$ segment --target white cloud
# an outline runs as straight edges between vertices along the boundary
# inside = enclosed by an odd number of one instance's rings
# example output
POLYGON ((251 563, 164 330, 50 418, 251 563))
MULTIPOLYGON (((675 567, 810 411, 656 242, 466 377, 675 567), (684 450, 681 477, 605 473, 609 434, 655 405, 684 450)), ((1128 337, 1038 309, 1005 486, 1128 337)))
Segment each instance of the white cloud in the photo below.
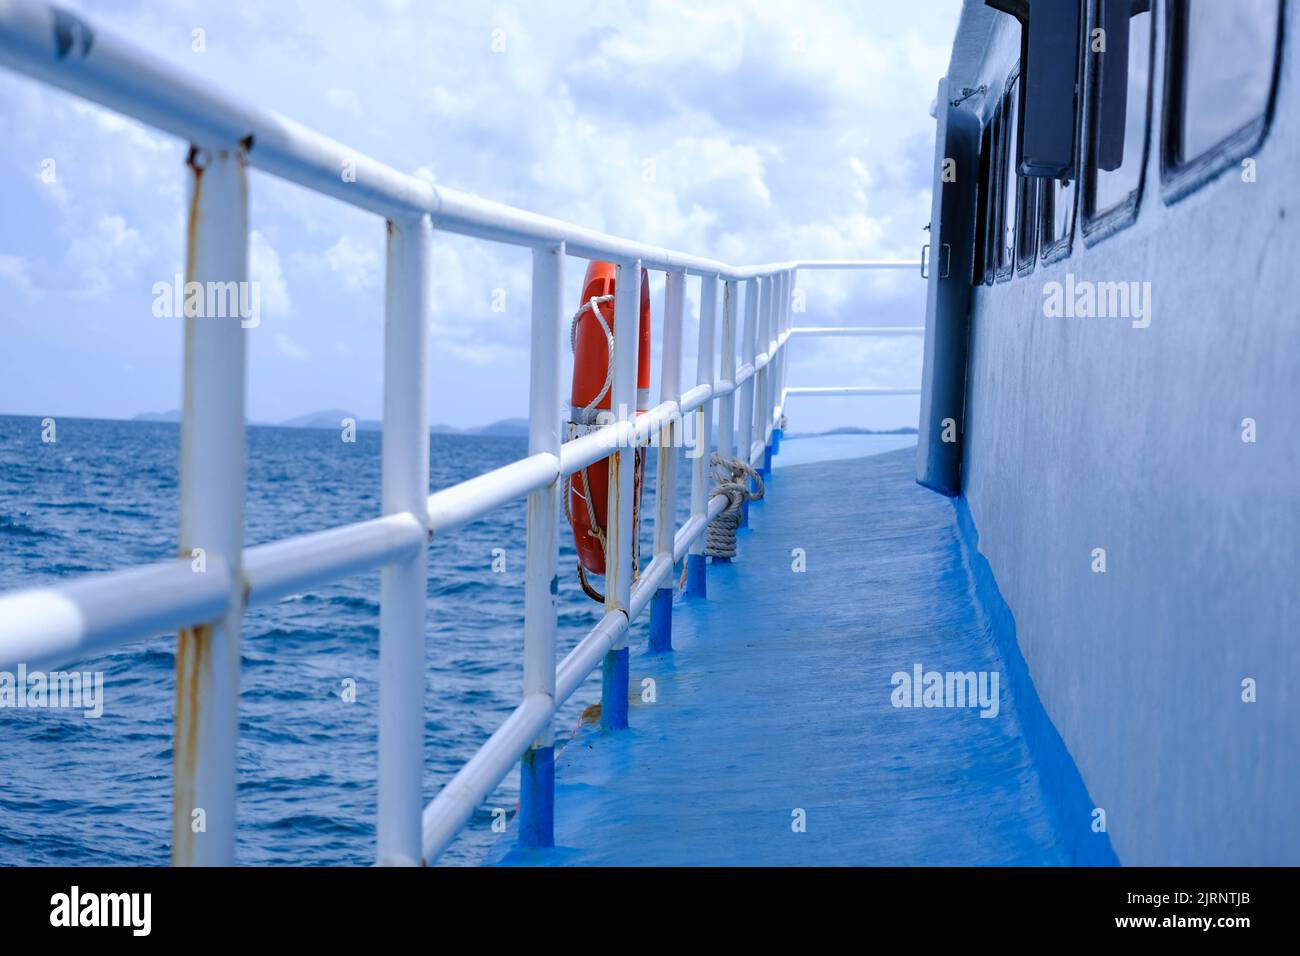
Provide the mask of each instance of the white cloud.
POLYGON ((324 252, 324 260, 331 272, 340 277, 345 288, 352 292, 359 292, 376 287, 381 273, 380 257, 375 247, 355 241, 347 235, 343 235, 324 252))
POLYGON ((309 360, 309 353, 291 337, 281 332, 276 334, 275 340, 278 353, 286 358, 298 362, 309 360))
POLYGON ((351 89, 332 88, 326 91, 325 97, 330 106, 339 111, 354 116, 359 116, 363 113, 360 98, 355 90, 351 89))
MULTIPOLYGON (((945 63, 959 0, 900 6, 890 0, 644 0, 633 5, 575 1, 561 17, 547 5, 488 6, 436 0, 359 5, 345 0, 281 0, 271 5, 218 0, 120 0, 89 13, 92 19, 238 100, 271 109, 426 180, 631 238, 740 263, 799 257, 915 256, 924 238, 933 124, 926 111, 945 63), (189 23, 208 29, 208 53, 198 57, 189 50, 189 23), (500 28, 507 48, 494 54, 491 31, 500 28)), ((34 174, 42 157, 56 157, 65 210, 36 247, 0 221, 0 249, 40 262, 67 260, 72 278, 121 303, 113 287, 140 270, 163 275, 184 253, 185 143, 30 81, 0 72, 0 136, 10 147, 0 161, 19 202, 60 212, 34 174)), ((383 221, 255 170, 249 178, 256 232, 250 238, 251 269, 269 319, 295 311, 312 317, 312 364, 302 363, 293 340, 265 352, 285 377, 254 380, 252 400, 370 408, 382 347, 383 221)), ((509 380, 474 408, 481 421, 523 413, 526 400, 529 267, 526 251, 439 234, 434 249, 435 346, 449 362, 434 379, 435 402, 483 384, 458 368, 500 364, 509 380), (493 289, 507 291, 508 311, 490 311, 493 289)), ((809 324, 866 323, 883 300, 915 314, 880 316, 891 324, 920 321, 921 286, 912 276, 825 276, 815 277, 809 324)), ((837 359, 827 377, 851 377, 854 370, 837 359)), ((566 295, 581 276, 581 264, 570 260, 566 295)), ((296 406, 267 411, 273 419, 305 410, 296 406)), ((140 405, 165 408, 169 393, 140 405)))
POLYGON ((259 286, 260 306, 271 319, 288 317, 293 314, 293 305, 277 252, 261 231, 252 230, 249 237, 249 272, 251 281, 259 286))
POLYGON ((100 217, 90 229, 80 232, 67 248, 67 260, 79 280, 73 294, 83 298, 100 298, 125 285, 122 281, 134 278, 146 252, 142 245, 140 233, 120 214, 109 214, 100 217))
POLYGON ((156 153, 165 153, 175 149, 175 141, 171 138, 155 132, 131 118, 110 111, 93 103, 81 100, 72 100, 70 106, 76 121, 91 124, 102 133, 122 137, 130 147, 156 153))
POLYGON ((25 293, 30 293, 34 291, 34 283, 32 277, 31 263, 25 258, 12 255, 0 254, 0 279, 12 289, 25 293))

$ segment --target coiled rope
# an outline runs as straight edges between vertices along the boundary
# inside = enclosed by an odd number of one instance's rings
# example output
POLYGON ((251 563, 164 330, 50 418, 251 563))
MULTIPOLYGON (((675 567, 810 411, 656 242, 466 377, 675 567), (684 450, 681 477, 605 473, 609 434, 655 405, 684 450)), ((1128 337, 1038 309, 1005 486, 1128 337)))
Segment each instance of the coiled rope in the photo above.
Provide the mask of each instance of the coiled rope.
POLYGON ((705 553, 710 556, 732 558, 737 553, 736 536, 740 521, 740 509, 745 501, 762 499, 765 492, 764 482, 750 465, 737 458, 726 457, 715 452, 709 457, 714 481, 709 497, 724 496, 728 499, 727 507, 708 525, 705 553), (750 489, 749 480, 754 482, 756 488, 750 489))

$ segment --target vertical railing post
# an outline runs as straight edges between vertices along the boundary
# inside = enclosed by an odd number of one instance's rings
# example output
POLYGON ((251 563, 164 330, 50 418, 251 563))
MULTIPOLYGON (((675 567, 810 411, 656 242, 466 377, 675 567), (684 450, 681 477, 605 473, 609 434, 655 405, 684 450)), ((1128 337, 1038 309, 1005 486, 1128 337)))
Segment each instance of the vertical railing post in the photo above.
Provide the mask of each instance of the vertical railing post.
POLYGON ((735 340, 737 284, 736 280, 727 280, 724 285, 722 308, 722 320, 720 378, 731 386, 731 390, 718 401, 718 424, 717 447, 719 455, 728 458, 735 457, 735 412, 737 393, 734 385, 737 371, 735 340))
MULTIPOLYGON (((781 439, 784 435, 777 412, 783 413, 783 395, 785 384, 786 363, 790 349, 790 339, 786 338, 785 342, 779 350, 776 370, 773 381, 773 433, 771 450, 773 455, 779 454, 781 439)), ((788 332, 790 326, 791 306, 794 284, 794 269, 783 272, 784 281, 780 302, 780 317, 777 327, 777 336, 778 340, 788 332)))
MULTIPOLYGON (((618 442, 609 458, 609 476, 607 506, 605 612, 630 613, 634 543, 635 444, 618 442)), ((635 420, 637 386, 641 268, 639 259, 617 264, 614 328, 615 347, 611 400, 614 423, 610 433, 616 435, 622 422, 635 420)), ((624 630, 605 657, 602 672, 602 725, 607 731, 627 728, 628 694, 628 631, 624 630)))
MULTIPOLYGON (((780 411, 782 419, 786 415, 784 406, 789 356, 792 349, 792 338, 787 336, 786 345, 782 348, 778 375, 775 386, 774 404, 780 411)), ((797 270, 792 269, 787 272, 788 281, 787 288, 782 301, 783 312, 782 333, 788 333, 793 325, 793 302, 797 280, 797 270)), ((775 424, 774 454, 779 452, 780 441, 784 433, 778 420, 775 424)))
POLYGON ((757 322, 755 354, 765 353, 768 357, 764 367, 756 372, 753 399, 753 431, 751 449, 758 448, 756 469, 760 475, 766 474, 766 440, 768 383, 770 378, 772 355, 770 344, 770 330, 774 315, 774 304, 778 286, 774 275, 762 279, 762 294, 757 322))
MULTIPOLYGON (((696 378, 696 385, 715 385, 714 336, 717 310, 718 276, 703 276, 700 288, 700 307, 696 378)), ((695 436, 696 446, 692 451, 695 456, 692 460, 692 519, 707 520, 708 502, 707 478, 709 454, 711 446, 711 423, 715 402, 711 399, 698 406, 694 413, 696 417, 695 436)), ((707 559, 705 553, 706 533, 702 533, 692 542, 687 559, 687 579, 685 595, 695 597, 707 597, 707 559)))
MULTIPOLYGON (((751 463, 756 373, 752 373, 737 395, 739 419, 736 431, 736 457, 747 464, 751 463)), ((760 300, 760 280, 756 278, 747 281, 745 313, 741 342, 741 365, 752 367, 756 354, 755 346, 758 311, 760 300)), ((740 527, 748 526, 749 502, 747 498, 740 508, 740 527)))
POLYGON ((774 384, 779 370, 779 358, 777 352, 777 345, 780 333, 780 321, 783 298, 786 290, 786 272, 779 272, 774 277, 774 289, 773 304, 767 317, 766 326, 767 351, 769 360, 764 381, 763 408, 763 427, 764 455, 762 469, 764 475, 770 474, 772 462, 773 442, 774 384))
MULTIPOLYGON (((679 416, 658 433, 655 535, 654 557, 673 566, 676 520, 676 502, 677 466, 683 426, 679 416)), ((681 374, 682 330, 685 296, 685 273, 680 271, 669 271, 666 275, 664 319, 661 358, 660 403, 679 400, 681 392, 681 374)), ((656 590, 651 608, 649 647, 650 653, 664 653, 672 651, 672 604, 675 575, 670 575, 666 585, 656 590)))
MULTIPOLYGON (((381 572, 377 863, 381 865, 420 865, 421 859, 427 552, 427 542, 413 556, 385 565, 381 572)), ((429 337, 431 302, 430 272, 433 230, 428 215, 417 219, 388 222, 382 451, 382 510, 384 514, 410 512, 426 525, 429 487, 429 337)))
MULTIPOLYGON (((560 481, 558 476, 549 486, 529 493, 527 506, 523 696, 544 695, 554 708, 556 659, 558 534, 560 481)), ((562 440, 559 414, 563 270, 565 247, 562 243, 533 249, 532 305, 530 359, 530 394, 529 455, 550 454, 559 457, 562 440)), ((548 720, 522 759, 518 844, 529 847, 554 846, 554 722, 548 720)))
MULTIPOLYGON (((740 396, 735 384, 737 368, 735 341, 738 282, 729 279, 724 286, 720 377, 731 385, 731 391, 719 401, 717 447, 719 455, 725 458, 741 457, 737 449, 736 406, 740 396)), ((714 563, 731 561, 730 557, 713 556, 714 563)))
MULTIPOLYGON (((180 461, 180 553, 197 573, 226 573, 230 580, 229 608, 221 619, 180 631, 177 644, 173 798, 172 862, 177 865, 225 866, 234 864, 240 673, 240 623, 243 607, 241 560, 244 530, 246 341, 242 318, 199 315, 184 318, 184 382, 180 461)), ((244 152, 236 149, 218 151, 193 148, 188 162, 192 173, 187 238, 187 283, 239 283, 241 291, 248 279, 248 195, 244 152)))

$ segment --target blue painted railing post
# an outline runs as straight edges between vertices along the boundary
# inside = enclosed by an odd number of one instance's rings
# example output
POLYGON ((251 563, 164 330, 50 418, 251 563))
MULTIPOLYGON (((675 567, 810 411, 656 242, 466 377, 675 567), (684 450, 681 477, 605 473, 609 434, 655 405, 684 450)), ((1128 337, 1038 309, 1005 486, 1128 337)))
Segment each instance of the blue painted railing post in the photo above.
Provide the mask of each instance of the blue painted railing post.
MULTIPOLYGON (((680 414, 657 434, 657 478, 654 561, 674 566, 679 447, 682 443, 683 424, 680 414)), ((661 368, 660 403, 680 401, 681 373, 682 330, 685 298, 685 272, 669 271, 666 276, 661 368)), ((657 589, 651 605, 649 652, 664 653, 672 651, 671 641, 673 590, 677 578, 671 572, 665 585, 657 589)))
MULTIPOLYGON (((613 372, 610 396, 615 424, 605 429, 616 444, 608 459, 609 471, 605 560, 605 612, 630 615, 635 531, 634 514, 634 481, 636 442, 623 435, 622 428, 635 417, 638 363, 641 265, 639 258, 616 263, 613 372)), ((601 722, 605 730, 619 730, 627 727, 628 663, 627 645, 629 629, 625 628, 615 640, 603 663, 601 722)))
POLYGON ((706 555, 702 554, 688 554, 686 560, 687 577, 684 593, 685 597, 697 597, 702 598, 707 596, 707 560, 706 555))
POLYGON ((627 646, 607 652, 602 663, 601 725, 604 730, 622 730, 628 727, 629 654, 627 646))
POLYGON ((521 759, 521 782, 520 805, 517 843, 523 847, 545 848, 554 846, 554 746, 529 748, 521 759))
POLYGON ((650 623, 648 649, 651 654, 667 653, 672 651, 672 610, 673 588, 671 586, 657 589, 653 597, 650 608, 650 623))
MULTIPOLYGON (((561 482, 558 477, 552 483, 528 495, 525 558, 524 695, 545 697, 553 713, 556 685, 557 577, 561 482)), ((558 409, 560 372, 564 243, 534 249, 533 254, 529 453, 559 455, 562 439, 558 409)), ((525 847, 549 847, 554 845, 554 722, 548 719, 521 760, 520 802, 518 844, 525 847)))

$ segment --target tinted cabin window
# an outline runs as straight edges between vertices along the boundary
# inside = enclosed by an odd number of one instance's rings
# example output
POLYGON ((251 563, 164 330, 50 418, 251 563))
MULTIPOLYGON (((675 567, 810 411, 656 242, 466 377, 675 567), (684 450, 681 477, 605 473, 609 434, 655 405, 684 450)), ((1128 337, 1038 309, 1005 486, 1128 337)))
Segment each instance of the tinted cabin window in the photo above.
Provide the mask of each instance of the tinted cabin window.
POLYGON ((998 268, 1001 245, 1001 203, 1003 175, 1003 141, 1002 111, 999 105, 988 125, 989 137, 989 183, 984 251, 985 281, 991 283, 994 279, 998 268))
POLYGON ((1041 178, 1020 177, 1020 201, 1018 231, 1018 249, 1017 262, 1018 270, 1031 270, 1034 266, 1037 253, 1037 238, 1038 230, 1033 226, 1037 221, 1041 178))
POLYGON ((1043 207, 1042 211, 1043 223, 1042 245, 1045 254, 1052 251, 1054 247, 1071 237, 1073 226, 1075 185, 1071 182, 1052 180, 1043 182, 1042 193, 1043 207))
POLYGON ((1016 255, 1016 228, 1017 206, 1020 198, 1019 179, 1015 164, 1018 117, 1018 79, 1012 82, 1003 101, 1001 130, 1002 142, 1001 235, 999 258, 999 273, 1008 272, 1014 267, 1016 255))
POLYGON ((1180 122, 1173 165, 1184 165, 1211 151, 1262 118, 1267 112, 1273 82, 1280 15, 1280 0, 1182 0, 1175 13, 1174 60, 1182 95, 1180 122))
POLYGON ((991 162, 992 130, 994 125, 991 121, 983 130, 981 142, 978 185, 978 195, 976 209, 976 222, 973 281, 977 285, 984 280, 987 262, 987 235, 989 218, 992 202, 989 193, 991 182, 991 162))
MULTIPOLYGON (((1096 98, 1094 94, 1090 107, 1091 138, 1088 185, 1086 194, 1088 217, 1100 216, 1126 203, 1140 190, 1145 153, 1151 68, 1152 15, 1148 10, 1133 16, 1130 21, 1128 77, 1123 158, 1120 167, 1112 171, 1100 169, 1096 164, 1097 122, 1096 98)), ((1092 53, 1093 61, 1106 54, 1092 53)))

